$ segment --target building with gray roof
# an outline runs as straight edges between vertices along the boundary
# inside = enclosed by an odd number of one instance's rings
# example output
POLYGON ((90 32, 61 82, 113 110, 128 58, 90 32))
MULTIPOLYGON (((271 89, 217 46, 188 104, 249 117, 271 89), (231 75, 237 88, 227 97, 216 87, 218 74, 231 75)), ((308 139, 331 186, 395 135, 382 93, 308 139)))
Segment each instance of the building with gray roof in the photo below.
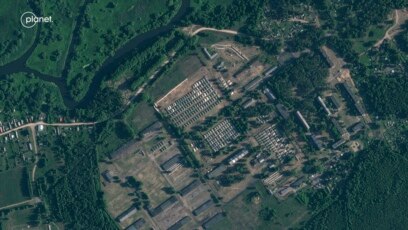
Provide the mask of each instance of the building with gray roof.
POLYGON ((137 208, 136 207, 132 205, 131 207, 126 210, 117 217, 117 219, 119 222, 123 222, 124 221, 137 212, 137 208))
POLYGON ((277 104, 276 107, 278 111, 278 112, 284 119, 288 119, 290 115, 288 110, 285 106, 281 104, 277 104))
POLYGON ((146 221, 142 218, 137 219, 136 221, 126 228, 126 230, 138 230, 143 229, 141 228, 145 225, 146 221))
POLYGON ((188 216, 186 216, 184 217, 178 221, 169 228, 167 229, 170 230, 176 230, 180 229, 186 224, 189 222, 190 222, 191 218, 188 216))
POLYGON ((181 154, 177 154, 159 166, 165 171, 172 171, 173 167, 181 162, 182 158, 181 154))
POLYGON ((148 210, 149 214, 153 217, 156 216, 165 210, 169 208, 178 201, 176 197, 174 196, 173 196, 168 199, 155 208, 154 209, 150 209, 148 210))
POLYGON ((220 221, 224 218, 224 215, 221 213, 217 213, 217 214, 213 216, 206 221, 204 223, 202 226, 204 229, 208 229, 212 226, 220 221))
POLYGON ((194 210, 193 209, 193 213, 196 217, 197 216, 204 212, 208 209, 213 205, 213 201, 212 200, 208 200, 202 204, 194 210))
POLYGON ((183 196, 187 195, 189 193, 199 186, 201 185, 200 181, 196 179, 197 180, 195 180, 188 185, 182 189, 180 191, 180 195, 183 196))

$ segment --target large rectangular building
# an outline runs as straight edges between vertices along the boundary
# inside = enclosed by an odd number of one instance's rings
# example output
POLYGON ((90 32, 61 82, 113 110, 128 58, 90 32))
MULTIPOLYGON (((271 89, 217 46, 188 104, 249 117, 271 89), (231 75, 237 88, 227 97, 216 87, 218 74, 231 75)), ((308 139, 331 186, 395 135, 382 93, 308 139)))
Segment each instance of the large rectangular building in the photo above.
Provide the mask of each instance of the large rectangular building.
POLYGON ((288 119, 290 115, 288 110, 285 106, 281 104, 277 104, 276 107, 279 113, 284 119, 288 119))
POLYGON ((222 213, 218 213, 206 221, 203 225, 204 230, 205 229, 209 229, 212 226, 220 221, 224 218, 224 215, 222 213))
POLYGON ((167 209, 178 201, 176 197, 174 196, 173 196, 168 199, 155 208, 154 209, 150 209, 148 210, 149 214, 153 217, 156 216, 167 209))
POLYGON ((117 219, 119 222, 123 222, 124 221, 137 212, 137 208, 136 207, 132 205, 131 207, 126 210, 117 217, 117 219))
POLYGON ((162 164, 161 163, 161 168, 165 171, 172 171, 173 167, 181 162, 182 158, 181 154, 177 154, 171 158, 162 164))
POLYGON ((137 220, 125 229, 128 230, 138 230, 142 229, 146 222, 143 218, 140 218, 137 220))
POLYGON ((191 220, 191 218, 187 216, 184 217, 178 221, 169 228, 167 229, 170 230, 176 230, 180 229, 191 220))
POLYGON ((208 200, 202 204, 194 210, 193 209, 193 213, 196 217, 197 216, 209 209, 213 204, 212 200, 208 200))
POLYGON ((348 95, 351 99, 354 104, 354 105, 356 109, 360 115, 365 115, 366 113, 365 109, 363 107, 362 102, 352 90, 350 85, 349 84, 345 82, 346 83, 342 83, 343 88, 344 88, 348 95))
POLYGON ((229 158, 228 162, 230 166, 234 165, 235 164, 241 159, 245 157, 245 156, 249 154, 249 151, 247 149, 243 149, 241 150, 237 153, 233 155, 233 156, 229 158))
POLYGON ((195 189, 202 184, 200 182, 199 180, 195 180, 188 185, 182 189, 180 191, 180 195, 183 196, 187 195, 189 193, 195 189))
POLYGON ((301 111, 297 111, 296 114, 299 119, 303 125, 306 129, 306 130, 310 130, 310 126, 309 125, 303 116, 300 112, 301 111))
POLYGON ((227 168, 225 165, 219 165, 210 172, 207 174, 208 178, 212 179, 217 177, 221 175, 227 168))

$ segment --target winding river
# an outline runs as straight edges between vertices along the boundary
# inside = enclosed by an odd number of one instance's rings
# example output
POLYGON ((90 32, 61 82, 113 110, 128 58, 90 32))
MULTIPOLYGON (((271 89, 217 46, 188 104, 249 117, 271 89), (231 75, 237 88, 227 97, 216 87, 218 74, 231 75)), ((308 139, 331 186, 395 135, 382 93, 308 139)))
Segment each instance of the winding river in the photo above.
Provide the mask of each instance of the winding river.
MULTIPOLYGON (((93 98, 99 89, 102 82, 105 77, 113 73, 121 63, 132 55, 134 55, 134 50, 139 47, 142 47, 149 44, 155 38, 170 31, 175 28, 177 24, 181 21, 188 12, 190 4, 190 0, 182 0, 182 4, 176 15, 172 18, 168 24, 138 35, 127 42, 116 51, 114 55, 107 58, 103 63, 93 78, 86 95, 78 102, 74 101, 70 95, 68 89, 66 79, 66 72, 67 66, 65 66, 62 76, 65 76, 65 77, 55 77, 41 73, 26 66, 26 63, 28 59, 32 54, 38 44, 41 30, 41 24, 38 24, 38 27, 35 40, 30 48, 21 56, 18 59, 11 62, 0 67, 0 78, 4 78, 8 75, 21 72, 32 74, 44 81, 52 83, 59 87, 65 106, 70 109, 81 107, 86 107, 93 98)), ((71 61, 72 55, 69 55, 66 61, 66 65, 71 61)), ((73 50, 72 42, 74 42, 74 39, 72 39, 69 50, 73 50)), ((77 25, 74 30, 78 29, 77 25)), ((80 20, 80 15, 77 20, 80 20)), ((68 52, 71 54, 74 52, 68 52)))

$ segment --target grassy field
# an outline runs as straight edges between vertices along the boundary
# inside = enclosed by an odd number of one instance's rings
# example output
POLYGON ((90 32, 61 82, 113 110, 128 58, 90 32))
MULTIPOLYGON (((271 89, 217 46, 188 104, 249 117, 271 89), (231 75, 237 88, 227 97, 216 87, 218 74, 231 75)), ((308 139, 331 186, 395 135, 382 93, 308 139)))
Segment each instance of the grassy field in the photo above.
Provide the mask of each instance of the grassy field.
POLYGON ((226 213, 227 217, 211 229, 232 229, 238 226, 242 229, 285 229, 293 227, 298 227, 299 223, 308 217, 307 207, 301 204, 292 197, 288 197, 287 199, 282 201, 278 200, 273 196, 269 194, 262 184, 258 183, 255 187, 255 189, 249 189, 245 191, 240 195, 225 206, 226 213), (265 221, 259 217, 258 212, 265 208, 270 208, 275 211, 275 215, 271 221, 265 221), (259 202, 255 202, 247 200, 249 193, 258 192, 260 198, 259 202))
POLYGON ((145 0, 113 2, 109 0, 102 0, 88 5, 87 17, 87 21, 81 31, 80 43, 75 50, 76 56, 71 63, 67 81, 72 89, 73 96, 78 99, 82 97, 86 92, 96 70, 103 62, 107 57, 114 54, 116 49, 124 43, 135 36, 142 33, 166 24, 173 16, 177 11, 181 4, 181 0, 145 0))
POLYGON ((170 196, 164 192, 162 188, 170 186, 165 179, 161 174, 159 170, 155 164, 151 161, 145 157, 142 158, 136 155, 121 159, 115 162, 119 169, 123 170, 123 175, 129 176, 133 176, 139 181, 143 182, 142 188, 144 192, 148 195, 152 207, 155 207, 167 199, 170 196))
POLYGON ((234 41, 234 37, 236 37, 233 35, 222 33, 211 32, 207 31, 202 31, 204 32, 201 32, 197 35, 201 44, 207 44, 211 45, 218 42, 225 41, 234 41))
POLYGON ((358 39, 354 39, 352 40, 353 46, 353 50, 354 50, 359 53, 361 53, 365 51, 370 47, 371 47, 379 40, 384 36, 387 29, 387 27, 385 26, 371 26, 366 35, 367 36, 362 37, 358 39))
POLYGON ((113 121, 108 123, 100 133, 98 139, 98 144, 96 147, 96 151, 100 157, 103 157, 109 154, 117 149, 132 138, 132 134, 128 127, 124 122, 118 121, 113 121))
POLYGON ((27 1, 14 1, 0 0, 0 19, 1 23, 0 42, 0 66, 12 61, 16 59, 20 56, 29 48, 30 48, 35 38, 37 27, 27 29, 21 26, 20 21, 20 17, 22 13, 28 11, 32 11, 28 5, 27 1))
POLYGON ((53 23, 44 24, 42 28, 41 40, 27 62, 28 66, 41 72, 47 74, 54 76, 59 77, 64 67, 65 62, 70 43, 71 43, 72 32, 74 28, 79 9, 82 4, 82 0, 76 0, 72 1, 53 1, 41 2, 42 10, 43 14, 52 16, 55 18, 53 23))
POLYGON ((155 101, 159 99, 180 83, 185 79, 194 74, 202 65, 198 57, 194 55, 190 55, 182 58, 175 63, 170 70, 153 83, 153 85, 147 90, 147 94, 155 101))
POLYGON ((13 204, 24 201, 30 198, 29 187, 29 180, 28 175, 24 176, 25 168, 17 168, 11 170, 0 173, 0 179, 1 183, 0 190, 0 207, 1 207, 13 204))
POLYGON ((125 120, 135 134, 138 133, 156 121, 157 121, 154 108, 145 102, 141 102, 131 108, 127 111, 125 116, 125 120))
POLYGON ((63 229, 63 227, 59 224, 53 223, 53 222, 48 225, 48 224, 39 225, 35 227, 34 228, 33 218, 35 210, 33 208, 29 208, 31 209, 28 209, 13 211, 7 215, 7 218, 1 225, 2 228, 8 230, 30 230, 56 230, 63 229))

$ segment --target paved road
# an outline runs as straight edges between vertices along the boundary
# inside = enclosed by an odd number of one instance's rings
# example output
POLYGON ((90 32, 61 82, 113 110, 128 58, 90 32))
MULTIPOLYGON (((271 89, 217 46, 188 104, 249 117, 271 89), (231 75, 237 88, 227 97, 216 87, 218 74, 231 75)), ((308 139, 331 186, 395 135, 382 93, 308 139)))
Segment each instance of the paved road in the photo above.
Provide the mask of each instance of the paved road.
POLYGON ((8 134, 12 132, 20 130, 20 129, 29 128, 33 130, 36 126, 40 125, 49 126, 59 126, 63 127, 78 126, 85 126, 94 125, 98 123, 99 122, 82 122, 64 123, 48 123, 41 121, 33 123, 28 123, 18 127, 11 129, 0 134, 0 137, 8 134))

